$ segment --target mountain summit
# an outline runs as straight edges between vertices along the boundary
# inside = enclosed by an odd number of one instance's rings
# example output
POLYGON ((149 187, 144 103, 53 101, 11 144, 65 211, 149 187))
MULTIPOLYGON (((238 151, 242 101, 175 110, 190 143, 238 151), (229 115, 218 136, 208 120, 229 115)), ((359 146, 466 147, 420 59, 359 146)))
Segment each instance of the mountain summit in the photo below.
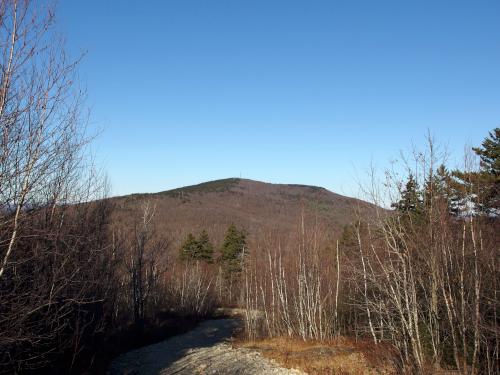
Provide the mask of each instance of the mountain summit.
POLYGON ((123 221, 138 216, 134 214, 148 201, 156 210, 156 220, 158 229, 169 234, 175 242, 179 242, 188 232, 198 232, 205 229, 217 240, 221 238, 228 225, 232 223, 244 228, 249 234, 250 240, 271 234, 286 236, 296 232, 300 226, 302 219, 306 220, 308 225, 319 225, 326 226, 333 232, 339 232, 346 225, 356 220, 356 212, 361 212, 364 217, 374 215, 377 207, 364 201, 340 195, 321 187, 295 184, 275 184, 239 178, 228 178, 151 194, 134 194, 111 199, 115 206, 116 215, 123 221))

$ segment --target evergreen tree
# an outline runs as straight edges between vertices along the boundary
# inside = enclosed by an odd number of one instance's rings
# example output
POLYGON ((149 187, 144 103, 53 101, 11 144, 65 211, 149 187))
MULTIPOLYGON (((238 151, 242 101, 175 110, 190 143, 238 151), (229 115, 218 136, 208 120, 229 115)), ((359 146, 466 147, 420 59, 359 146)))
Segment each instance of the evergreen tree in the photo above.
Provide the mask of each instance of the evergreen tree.
POLYGON ((188 233, 185 240, 180 249, 180 253, 179 255, 180 259, 185 261, 195 259, 196 253, 197 253, 198 243, 192 233, 188 233))
POLYGON ((474 210, 495 216, 500 215, 500 128, 495 128, 483 141, 481 147, 473 148, 473 150, 480 158, 480 168, 479 172, 472 172, 454 171, 453 174, 461 188, 464 199, 471 202, 474 206, 474 210))
POLYGON ((496 128, 491 132, 489 133, 489 137, 486 137, 483 142, 481 147, 477 148, 473 148, 475 153, 480 156, 481 162, 481 171, 484 173, 497 178, 497 183, 500 176, 500 128, 496 128))
POLYGON ((418 187, 418 185, 412 174, 410 174, 407 182, 404 188, 401 193, 401 198, 399 201, 392 204, 392 207, 396 209, 400 212, 406 214, 410 213, 417 214, 421 212, 422 208, 422 195, 418 187))
POLYGON ((197 242, 197 250, 195 255, 195 259, 204 261, 208 263, 213 263, 213 258, 214 248, 212 244, 209 239, 208 233, 204 229, 200 235, 197 242))
POLYGON ((423 194, 424 207, 427 211, 432 205, 439 204, 446 204, 450 213, 456 215, 458 212, 460 200, 459 188, 453 179, 451 173, 446 169, 445 165, 441 165, 430 175, 425 183, 425 188, 423 194))
POLYGON ((500 128, 495 128, 483 142, 481 147, 473 149, 476 154, 480 156, 481 162, 480 180, 484 188, 484 195, 483 196, 485 209, 490 213, 500 214, 499 209, 500 211, 500 128))
POLYGON ((221 253, 219 260, 222 266, 224 277, 228 278, 236 274, 237 275, 243 270, 244 258, 247 253, 246 240, 246 233, 242 230, 238 230, 234 224, 231 224, 228 228, 220 251, 221 253))
POLYGON ((212 244, 209 239, 208 233, 204 229, 197 240, 192 233, 188 234, 180 250, 180 259, 184 261, 204 261, 208 263, 213 263, 213 258, 214 248, 212 244))

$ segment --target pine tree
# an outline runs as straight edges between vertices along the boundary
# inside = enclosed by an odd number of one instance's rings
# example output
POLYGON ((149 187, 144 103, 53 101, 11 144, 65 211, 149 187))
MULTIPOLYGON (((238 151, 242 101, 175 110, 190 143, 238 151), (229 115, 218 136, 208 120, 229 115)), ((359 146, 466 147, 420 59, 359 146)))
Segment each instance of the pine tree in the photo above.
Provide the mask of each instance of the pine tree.
POLYGON ((496 178, 500 177, 500 128, 496 128, 491 132, 489 133, 489 137, 486 137, 483 142, 481 147, 477 148, 473 148, 475 153, 480 156, 481 162, 481 171, 484 173, 496 178))
POLYGON ((204 261, 208 263, 213 263, 213 258, 214 248, 212 244, 209 239, 208 233, 204 230, 203 230, 197 240, 192 233, 188 234, 180 250, 180 259, 184 261, 204 261))
POLYGON ((185 261, 195 259, 198 247, 198 243, 196 239, 192 233, 188 233, 185 240, 180 249, 180 253, 179 256, 181 260, 185 261))
POLYGON ((483 196, 485 209, 490 213, 495 213, 498 217, 500 208, 500 128, 495 128, 483 142, 481 147, 473 149, 476 154, 480 156, 481 161, 480 166, 480 181, 484 188, 484 194, 483 196))
POLYGON ((204 261, 208 263, 213 263, 213 258, 214 248, 212 244, 209 239, 208 233, 204 229, 200 235, 197 242, 197 250, 195 255, 195 259, 204 261))
POLYGON ((244 258, 247 253, 246 240, 246 233, 242 230, 238 230, 234 224, 231 224, 228 228, 220 251, 221 253, 219 260, 222 266, 224 277, 228 278, 236 274, 237 276, 243 270, 244 258))
POLYGON ((425 184, 423 195, 424 209, 429 210, 432 205, 441 204, 445 204, 447 207, 450 214, 457 215, 460 203, 460 198, 459 187, 453 179, 451 174, 442 163, 434 172, 430 174, 425 184))
POLYGON ((412 174, 410 174, 407 182, 404 189, 401 193, 401 198, 399 201, 392 204, 392 207, 396 209, 400 212, 406 214, 410 213, 415 214, 420 213, 422 209, 422 195, 419 190, 418 185, 412 174))
POLYGON ((474 206, 474 210, 497 217, 500 215, 500 128, 495 128, 483 141, 481 147, 473 148, 473 150, 480 158, 480 168, 479 172, 472 172, 454 171, 453 174, 461 188, 464 199, 470 201, 474 206))

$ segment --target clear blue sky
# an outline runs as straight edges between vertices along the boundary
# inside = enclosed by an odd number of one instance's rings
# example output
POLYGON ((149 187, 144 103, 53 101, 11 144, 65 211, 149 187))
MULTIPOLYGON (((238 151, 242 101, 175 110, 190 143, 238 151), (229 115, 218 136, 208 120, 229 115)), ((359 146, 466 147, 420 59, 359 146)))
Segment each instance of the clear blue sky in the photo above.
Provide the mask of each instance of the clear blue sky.
POLYGON ((265 181, 319 185, 347 195, 356 195, 356 175, 362 174, 372 160, 381 168, 401 150, 423 142, 427 129, 459 156, 465 143, 478 144, 492 128, 500 125, 500 1, 339 1, 209 0, 145 1, 65 0, 59 2, 58 28, 65 33, 69 51, 74 56, 85 50, 87 54, 80 68, 80 78, 87 88, 92 125, 103 130, 95 145, 97 159, 109 174, 113 195, 137 192, 153 192, 214 179, 237 176, 265 181))

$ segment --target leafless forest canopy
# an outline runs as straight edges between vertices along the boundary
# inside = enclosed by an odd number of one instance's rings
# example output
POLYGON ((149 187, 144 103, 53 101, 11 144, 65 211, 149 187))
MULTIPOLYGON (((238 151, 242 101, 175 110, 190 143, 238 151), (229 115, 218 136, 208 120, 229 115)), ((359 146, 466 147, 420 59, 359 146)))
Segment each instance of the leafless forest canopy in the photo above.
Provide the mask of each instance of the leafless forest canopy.
POLYGON ((430 136, 427 149, 401 158, 404 175, 387 171, 381 181, 374 171, 369 185, 362 188, 365 201, 340 196, 317 187, 267 184, 234 178, 156 194, 107 198, 107 182, 94 166, 87 147, 92 138, 86 130, 84 95, 75 79, 79 61, 67 58, 62 41, 53 30, 54 9, 31 1, 1 0, 0 11, 0 373, 55 372, 101 371, 109 357, 133 346, 129 341, 146 342, 154 332, 173 333, 172 323, 192 324, 210 315, 217 306, 237 306, 245 309, 245 334, 248 339, 287 337, 308 340, 329 340, 341 337, 370 340, 389 357, 398 373, 431 373, 444 368, 467 374, 500 374, 499 286, 500 128, 485 135, 485 142, 466 155, 461 170, 448 170, 444 153, 430 136))

